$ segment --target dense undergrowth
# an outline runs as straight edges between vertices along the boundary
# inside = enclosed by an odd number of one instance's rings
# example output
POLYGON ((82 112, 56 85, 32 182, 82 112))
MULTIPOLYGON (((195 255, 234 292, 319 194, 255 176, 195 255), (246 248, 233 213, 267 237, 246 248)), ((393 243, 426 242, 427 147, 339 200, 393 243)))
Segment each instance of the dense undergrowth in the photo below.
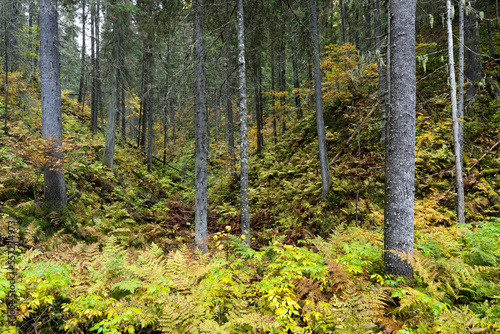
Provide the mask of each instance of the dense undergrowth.
MULTIPOLYGON (((416 273, 412 282, 383 275, 383 179, 384 153, 381 147, 377 89, 372 64, 364 64, 353 52, 344 60, 345 49, 332 47, 325 56, 324 69, 330 73, 325 79, 325 112, 327 143, 330 161, 332 183, 327 204, 318 201, 321 188, 314 115, 310 105, 301 121, 290 120, 285 131, 259 155, 250 157, 250 195, 252 218, 252 249, 244 249, 238 230, 238 170, 232 172, 223 143, 211 143, 209 186, 210 252, 204 255, 193 252, 193 147, 187 135, 168 149, 166 166, 156 160, 153 172, 148 174, 141 150, 128 140, 118 137, 114 172, 101 165, 104 137, 90 133, 88 111, 66 95, 63 99, 65 169, 68 194, 76 194, 64 215, 47 212, 42 204, 43 185, 41 163, 44 148, 40 139, 40 110, 36 83, 28 85, 21 72, 10 75, 11 113, 9 117, 9 134, 0 133, 0 203, 0 230, 5 236, 9 222, 18 228, 18 239, 46 252, 20 250, 15 264, 18 272, 18 330, 23 333, 153 333, 500 333, 500 195, 500 159, 495 149, 478 161, 498 139, 500 98, 479 86, 477 97, 469 107, 465 125, 466 214, 467 226, 455 226, 453 158, 449 100, 440 54, 418 64, 417 153, 415 223, 415 254, 410 260, 416 273)), ((9 286, 6 275, 7 254, 1 253, 0 298, 4 302, 9 286)), ((419 44, 418 55, 439 51, 439 41, 419 44)), ((491 60, 483 65, 492 78, 500 68, 491 60)), ((6 326, 5 302, 1 307, 1 330, 15 332, 6 326)))

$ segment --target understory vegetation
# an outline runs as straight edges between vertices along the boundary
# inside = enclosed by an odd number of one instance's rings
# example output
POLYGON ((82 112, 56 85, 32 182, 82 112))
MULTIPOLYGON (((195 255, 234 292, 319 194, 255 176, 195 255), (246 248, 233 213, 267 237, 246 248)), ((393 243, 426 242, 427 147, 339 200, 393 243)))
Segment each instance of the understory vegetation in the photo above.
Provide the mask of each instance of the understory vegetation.
MULTIPOLYGON (((41 139, 39 84, 35 81, 29 84, 22 71, 9 74, 9 94, 11 98, 8 135, 0 131, 0 231, 6 237, 9 224, 16 226, 16 239, 37 249, 17 248, 17 330, 21 333, 433 333, 500 333, 500 157, 496 148, 488 151, 498 141, 500 125, 500 97, 479 86, 465 119, 466 225, 455 225, 454 165, 449 91, 439 50, 445 41, 433 40, 418 44, 417 55, 434 54, 418 64, 415 232, 415 252, 408 260, 416 272, 412 281, 383 275, 384 153, 380 139, 380 123, 375 65, 358 58, 353 47, 329 46, 323 60, 326 139, 330 160, 331 186, 327 203, 320 202, 321 185, 314 111, 310 102, 312 89, 306 84, 300 92, 304 105, 304 117, 299 120, 285 117, 286 129, 273 140, 269 119, 263 133, 269 143, 260 155, 251 154, 249 171, 252 248, 246 249, 240 232, 238 166, 234 172, 224 142, 211 140, 209 162, 209 220, 210 244, 207 255, 193 251, 194 231, 194 186, 193 177, 194 145, 189 134, 190 122, 179 123, 176 142, 168 145, 164 165, 160 151, 152 172, 147 172, 146 157, 130 139, 118 136, 113 172, 102 164, 104 134, 91 134, 89 109, 63 93, 63 110, 65 173, 68 196, 75 195, 68 203, 68 210, 58 215, 42 206, 44 145, 41 139)), ((7 253, 2 249, 0 256, 0 332, 15 333, 15 327, 8 327, 5 300, 10 287, 7 277, 7 253)), ((492 85, 500 66, 492 60, 482 64, 492 85)), ((250 141, 255 144, 256 130, 250 131, 250 141)))

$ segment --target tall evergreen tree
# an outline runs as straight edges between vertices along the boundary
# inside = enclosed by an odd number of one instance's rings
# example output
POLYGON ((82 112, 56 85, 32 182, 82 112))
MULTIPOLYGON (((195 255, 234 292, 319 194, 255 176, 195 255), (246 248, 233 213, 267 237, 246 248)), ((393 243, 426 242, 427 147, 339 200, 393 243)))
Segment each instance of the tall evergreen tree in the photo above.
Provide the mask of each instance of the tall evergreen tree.
POLYGON ((384 264, 386 274, 398 276, 413 277, 413 269, 409 262, 401 259, 399 252, 411 254, 413 250, 414 226, 415 136, 416 97, 415 32, 415 5, 414 1, 390 0, 390 52, 391 56, 390 73, 390 111, 388 117, 385 176, 385 214, 384 237, 384 264))
POLYGON ((197 248, 203 252, 208 252, 207 203, 207 157, 208 153, 207 146, 207 128, 205 86, 204 53, 205 55, 204 41, 203 18, 203 0, 194 0, 193 4, 194 16, 194 25, 193 29, 194 35, 194 70, 195 88, 194 92, 195 98, 195 241, 197 248))
POLYGON ((326 201, 328 196, 330 182, 329 173, 329 168, 327 155, 325 131, 323 115, 323 106, 321 82, 320 56, 319 51, 318 30, 317 17, 316 0, 309 0, 309 4, 311 13, 312 42, 314 51, 313 55, 314 73, 315 98, 316 106, 316 116, 320 164, 322 183, 321 201, 326 201))
POLYGON ((64 177, 62 154, 62 125, 61 102, 61 88, 58 31, 58 23, 57 0, 40 0, 39 9, 40 63, 42 114, 42 136, 48 152, 48 158, 44 166, 44 192, 45 202, 49 204, 53 209, 60 210, 67 205, 66 188, 64 177))
POLYGON ((245 242, 248 248, 250 245, 250 224, 249 213, 248 190, 248 149, 247 126, 247 108, 246 85, 245 41, 244 24, 244 11, 243 0, 238 0, 237 18, 238 36, 238 48, 239 52, 238 56, 239 80, 239 98, 240 120, 240 145, 241 149, 240 168, 241 187, 240 194, 241 221, 242 229, 242 234, 246 237, 245 242))

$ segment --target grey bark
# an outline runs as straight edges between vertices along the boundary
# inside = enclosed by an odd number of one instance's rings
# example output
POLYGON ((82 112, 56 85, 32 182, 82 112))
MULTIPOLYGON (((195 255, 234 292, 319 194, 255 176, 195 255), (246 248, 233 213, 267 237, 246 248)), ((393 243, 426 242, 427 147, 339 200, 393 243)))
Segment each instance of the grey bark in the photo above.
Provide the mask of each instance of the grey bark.
POLYGON ((496 11, 496 26, 498 29, 499 23, 499 11, 498 0, 496 0, 496 7, 495 5, 496 11))
POLYGON ((300 87, 299 82, 298 68, 297 55, 297 47, 296 42, 295 31, 293 31, 291 40, 292 42, 292 60, 293 74, 294 86, 295 90, 297 90, 295 94, 295 105, 298 119, 301 119, 303 115, 302 110, 300 98, 300 94, 298 91, 300 87))
POLYGON ((492 35, 492 31, 490 13, 490 7, 489 0, 485 0, 486 8, 486 17, 488 33, 489 43, 489 53, 490 57, 495 58, 493 41, 492 35))
MULTIPOLYGON (((272 123, 273 133, 274 143, 277 144, 277 120, 276 103, 276 99, 273 95, 272 100, 273 106, 271 114, 272 118, 272 123)), ((275 51, 273 47, 271 47, 271 89, 274 94, 275 92, 275 65, 276 67, 275 51)))
POLYGON ((86 1, 82 0, 82 42, 81 59, 81 63, 80 82, 79 86, 78 103, 82 103, 84 97, 83 97, 85 70, 85 62, 86 56, 85 58, 86 46, 86 11, 85 13, 86 5, 86 1))
POLYGON ((240 200, 242 235, 246 237, 245 242, 246 246, 250 248, 250 224, 249 213, 248 190, 248 149, 247 126, 247 105, 246 88, 245 57, 244 11, 243 0, 238 1, 237 17, 238 39, 238 47, 239 53, 238 57, 239 69, 239 98, 240 120, 240 138, 241 156, 240 165, 240 183, 241 185, 240 200))
POLYGON ((113 169, 114 157, 115 142, 116 132, 116 122, 119 103, 118 86, 118 69, 115 69, 111 79, 113 84, 111 91, 111 99, 108 106, 107 111, 106 133, 105 138, 105 145, 103 159, 103 163, 111 169, 113 169))
POLYGON ((260 154, 264 146, 263 134, 262 132, 264 124, 263 119, 263 112, 262 91, 261 93, 262 86, 261 63, 260 58, 257 54, 260 49, 257 47, 256 36, 254 38, 253 67, 254 71, 255 106, 256 105, 257 144, 257 154, 260 154))
POLYGON ((390 98, 391 108, 388 119, 385 174, 385 214, 384 237, 384 265, 386 274, 397 276, 413 277, 413 269, 409 262, 402 260, 399 254, 393 252, 412 253, 414 236, 414 200, 415 156, 416 85, 415 46, 415 5, 414 1, 390 0, 390 32, 391 63, 390 70, 391 81, 390 98))
POLYGON ((4 101, 4 132, 7 136, 8 132, 8 106, 9 100, 8 95, 9 83, 8 85, 9 79, 8 80, 9 74, 9 54, 8 29, 8 24, 9 20, 7 18, 7 7, 8 6, 4 5, 4 34, 4 70, 5 74, 4 81, 4 88, 5 92, 4 101))
POLYGON ((145 91, 143 97, 143 119, 145 120, 143 123, 144 127, 143 129, 144 133, 147 133, 147 143, 146 147, 147 157, 147 166, 148 172, 152 172, 153 153, 153 136, 154 138, 153 129, 153 84, 154 80, 153 75, 153 65, 152 43, 148 36, 145 38, 149 39, 145 42, 144 59, 144 83, 145 91))
POLYGON ((95 74, 96 82, 96 111, 94 116, 95 118, 95 127, 97 131, 97 123, 98 115, 101 114, 101 131, 104 132, 104 115, 102 103, 101 75, 100 70, 100 6, 97 2, 95 10, 95 66, 96 70, 95 74))
POLYGON ((6 39, 6 46, 10 55, 10 70, 17 70, 19 67, 19 59, 20 55, 17 50, 18 42, 16 34, 19 28, 18 19, 19 10, 18 5, 18 0, 11 0, 5 3, 6 9, 10 15, 10 18, 5 18, 8 26, 7 30, 6 39))
POLYGON ((382 145, 385 145, 386 137, 386 119, 388 112, 389 105, 387 97, 388 93, 387 84, 387 78, 386 74, 387 70, 383 60, 384 48, 383 43, 384 39, 382 35, 382 30, 381 23, 379 6, 378 2, 374 2, 374 21, 376 40, 376 47, 378 56, 377 61, 378 76, 379 88, 379 103, 380 107, 381 129, 381 141, 382 145))
POLYGON ((314 78, 316 110, 316 116, 318 140, 319 155, 322 183, 321 201, 326 201, 328 197, 329 186, 330 182, 329 173, 329 168, 327 155, 325 131, 323 116, 323 105, 322 96, 321 79, 320 58, 319 49, 318 32, 317 17, 316 0, 309 0, 309 4, 311 13, 311 24, 312 32, 313 54, 314 78))
POLYGON ((459 45, 458 49, 459 55, 458 86, 458 109, 457 114, 458 118, 459 132, 458 140, 460 144, 460 148, 461 150, 458 156, 460 159, 460 165, 463 166, 463 153, 464 131, 464 69, 464 0, 459 0, 459 45))
POLYGON ((111 100, 107 109, 107 118, 105 143, 103 158, 103 163, 111 169, 113 170, 116 133, 117 116, 120 105, 120 71, 123 70, 122 49, 121 43, 123 43, 120 32, 120 20, 116 11, 113 16, 113 20, 112 24, 113 28, 112 46, 111 44, 112 51, 113 67, 110 81, 113 85, 111 95, 111 100))
POLYGON ((123 140, 126 140, 126 106, 125 89, 122 87, 121 86, 120 93, 120 103, 121 113, 120 111, 121 117, 121 132, 123 140))
POLYGON ((341 21, 343 38, 343 42, 345 45, 348 41, 347 36, 347 24, 346 15, 345 4, 345 0, 340 0, 341 12, 341 21))
POLYGON ((364 33, 365 33, 363 46, 364 45, 363 51, 368 52, 371 48, 372 35, 371 22, 371 5, 370 1, 367 1, 364 5, 364 19, 365 25, 364 29, 365 29, 364 33))
MULTIPOLYGON (((224 31, 225 46, 226 70, 225 98, 226 103, 225 108, 226 113, 225 120, 226 135, 227 141, 227 145, 229 152, 231 160, 232 169, 234 169, 235 161, 235 150, 233 124, 233 115, 231 95, 231 66, 230 33, 230 29, 229 24, 227 24, 224 31)), ((226 9, 227 19, 229 23, 230 18, 229 7, 229 2, 226 2, 226 9)))
MULTIPOLYGON (((481 78, 481 63, 479 54, 480 50, 479 39, 479 34, 477 16, 474 11, 465 11, 464 30, 464 38, 466 47, 464 52, 465 76, 471 84, 467 85, 466 92, 466 100, 468 101, 472 100, 475 95, 475 83, 481 78)), ((476 7, 476 0, 471 0, 467 2, 474 10, 476 7)))
POLYGON ((197 249, 203 252, 208 252, 207 205, 207 144, 206 109, 205 86, 204 57, 203 7, 203 0, 194 0, 194 53, 195 101, 195 242, 197 249))
MULTIPOLYGON (((286 85, 286 60, 285 56, 286 50, 286 45, 284 40, 285 30, 283 25, 282 27, 279 46, 278 59, 279 64, 278 65, 279 72, 278 75, 278 80, 279 88, 280 92, 284 92, 287 90, 286 85)), ((280 106, 281 106, 280 110, 282 114, 282 132, 284 133, 286 130, 286 121, 288 116, 287 114, 286 101, 286 97, 284 94, 280 99, 280 106)))
POLYGON ((461 149, 459 121, 458 117, 455 74, 454 54, 453 47, 452 15, 452 7, 451 0, 447 0, 447 22, 448 44, 448 59, 450 79, 450 92, 453 128, 453 133, 455 153, 455 165, 457 188, 457 216, 459 224, 465 224, 464 209, 464 190, 463 183, 462 162, 461 155, 462 149, 461 149))
POLYGON ((62 152, 62 125, 61 102, 60 69, 60 64, 58 34, 58 23, 57 0, 40 0, 39 9, 40 64, 41 88, 42 126, 42 136, 48 150, 48 161, 44 166, 44 192, 45 202, 57 210, 63 209, 66 205, 67 201, 63 167, 62 152))

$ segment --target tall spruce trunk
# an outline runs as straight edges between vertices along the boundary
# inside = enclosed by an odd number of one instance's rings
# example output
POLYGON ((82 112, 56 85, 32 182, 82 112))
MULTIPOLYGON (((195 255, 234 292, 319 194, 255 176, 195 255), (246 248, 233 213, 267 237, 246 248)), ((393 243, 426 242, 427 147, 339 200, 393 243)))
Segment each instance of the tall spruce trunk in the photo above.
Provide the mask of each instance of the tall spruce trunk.
POLYGON ((345 45, 348 41, 347 36, 347 22, 346 17, 345 0, 340 0, 341 14, 341 20, 342 30, 343 42, 345 45))
POLYGON ((390 101, 391 107, 388 119, 385 174, 385 214, 384 237, 384 266, 386 275, 413 277, 413 269, 408 261, 402 260, 401 255, 395 252, 409 254, 413 253, 414 231, 415 131, 416 105, 416 77, 415 54, 415 5, 414 1, 390 0, 390 38, 389 42, 391 59, 390 70, 390 101))
POLYGON ((195 104, 195 242, 197 249, 203 252, 208 252, 207 205, 207 148, 206 103, 205 92, 204 51, 203 12, 203 0, 194 0, 194 41, 195 45, 194 50, 195 104))
POLYGON ((291 46, 292 48, 292 59, 293 75, 295 94, 294 93, 295 101, 295 105, 296 109, 297 119, 301 119, 303 115, 302 110, 300 98, 299 87, 300 89, 299 80, 298 68, 297 53, 297 49, 295 31, 293 31, 291 40, 292 44, 291 46))
POLYGON ((363 51, 366 52, 370 50, 371 48, 372 39, 371 18, 371 5, 372 7, 371 1, 368 0, 363 6, 364 11, 363 13, 365 25, 364 30, 364 40, 363 47, 364 45, 363 51))
POLYGON ((253 39, 253 50, 252 54, 253 62, 253 74, 254 84, 255 102, 257 133, 257 144, 256 153, 260 154, 262 150, 264 145, 263 140, 263 132, 262 134, 263 126, 263 108, 262 104, 261 81, 261 67, 260 58, 258 58, 257 54, 260 49, 257 45, 257 35, 255 35, 253 39))
POLYGON ((309 0, 311 15, 312 41, 313 45, 314 82, 315 88, 316 115, 318 142, 320 164, 322 183, 321 201, 327 201, 330 181, 329 174, 329 168, 327 155, 325 131, 323 116, 323 103, 322 99, 321 76, 319 47, 317 17, 316 0, 309 0))
POLYGON ((78 103, 82 103, 84 97, 83 96, 84 87, 85 69, 85 62, 86 56, 85 58, 86 46, 86 10, 85 12, 86 6, 86 1, 82 0, 82 40, 81 63, 80 82, 79 86, 78 103))
MULTIPOLYGON (((233 119, 233 115, 231 95, 231 55, 230 44, 231 40, 230 29, 229 24, 227 24, 224 31, 225 46, 226 70, 225 98, 225 109, 226 113, 225 118, 225 126, 226 130, 227 146, 229 151, 231 162, 232 169, 234 170, 235 166, 235 146, 234 142, 233 119)), ((230 18, 229 5, 229 1, 226 4, 226 9, 227 21, 229 22, 230 18)))
POLYGON ((62 148, 62 125, 61 102, 60 67, 58 32, 58 23, 57 0, 40 0, 39 9, 40 64, 41 88, 42 124, 42 135, 48 155, 48 160, 44 166, 44 192, 45 202, 51 206, 51 209, 62 210, 67 205, 66 187, 64 178, 62 148))
POLYGON ((8 108, 9 98, 8 94, 9 86, 9 61, 8 63, 9 57, 9 43, 8 32, 9 28, 7 16, 7 10, 8 6, 4 5, 4 13, 2 13, 4 17, 4 75, 5 73, 4 80, 4 89, 5 93, 4 100, 4 132, 6 136, 8 133, 8 108))
MULTIPOLYGON (((481 61, 479 53, 480 53, 479 33, 477 15, 474 10, 467 11, 465 11, 464 28, 464 39, 466 47, 464 51, 465 76, 472 84, 467 85, 466 90, 466 100, 468 101, 472 100, 475 95, 475 85, 481 77, 481 61)), ((476 9, 476 0, 467 1, 473 9, 476 9)))
POLYGON ((490 11, 490 7, 489 0, 485 0, 486 8, 486 17, 488 34, 489 46, 489 56, 493 58, 495 58, 493 41, 492 32, 491 22, 490 11))
POLYGON ((455 163, 457 195, 457 214, 459 224, 465 224, 464 209, 464 188, 463 184, 462 161, 461 155, 462 151, 460 139, 460 129, 457 108, 457 104, 454 57, 453 44, 452 17, 452 7, 451 0, 447 0, 447 22, 448 44, 448 59, 450 79, 450 92, 453 128, 453 134, 455 153, 455 163))
POLYGON ((459 0, 459 44, 458 48, 459 56, 458 83, 458 109, 457 113, 459 125, 459 139, 460 147, 461 151, 459 155, 460 161, 461 166, 463 166, 463 154, 464 132, 464 118, 465 114, 464 99, 465 98, 464 93, 464 32, 464 0, 459 0))
POLYGON ((114 157, 116 134, 117 116, 120 105, 120 99, 119 95, 120 89, 120 73, 123 64, 121 43, 122 43, 119 32, 119 18, 116 17, 117 13, 113 13, 115 16, 113 20, 113 34, 112 45, 113 69, 110 80, 112 84, 111 93, 111 99, 107 111, 107 120, 106 127, 105 144, 103 158, 103 163, 112 170, 114 162, 114 157))
POLYGON ((239 94, 240 128, 240 145, 241 149, 240 172, 240 182, 241 186, 240 195, 241 223, 242 229, 242 233, 245 237, 245 243, 247 247, 250 247, 250 225, 249 212, 248 189, 248 149, 247 126, 247 105, 246 88, 245 57, 244 11, 243 0, 239 0, 237 12, 238 47, 239 53, 238 57, 239 69, 239 94))
POLYGON ((380 137, 382 145, 385 145, 386 137, 386 119, 388 112, 389 105, 388 100, 387 75, 386 77, 387 70, 383 60, 384 49, 383 44, 384 39, 382 33, 380 14, 379 6, 378 2, 374 2, 374 20, 376 44, 377 56, 378 54, 377 63, 378 74, 379 90, 379 102, 381 125, 381 137, 380 137))
POLYGON ((153 84, 154 80, 153 73, 153 55, 151 50, 152 44, 149 38, 145 45, 144 56, 144 71, 145 69, 144 76, 145 93, 144 95, 143 118, 146 121, 143 123, 148 129, 144 128, 145 132, 147 129, 147 143, 146 147, 147 157, 147 166, 148 172, 152 172, 153 154, 153 136, 154 138, 153 129, 153 84))

